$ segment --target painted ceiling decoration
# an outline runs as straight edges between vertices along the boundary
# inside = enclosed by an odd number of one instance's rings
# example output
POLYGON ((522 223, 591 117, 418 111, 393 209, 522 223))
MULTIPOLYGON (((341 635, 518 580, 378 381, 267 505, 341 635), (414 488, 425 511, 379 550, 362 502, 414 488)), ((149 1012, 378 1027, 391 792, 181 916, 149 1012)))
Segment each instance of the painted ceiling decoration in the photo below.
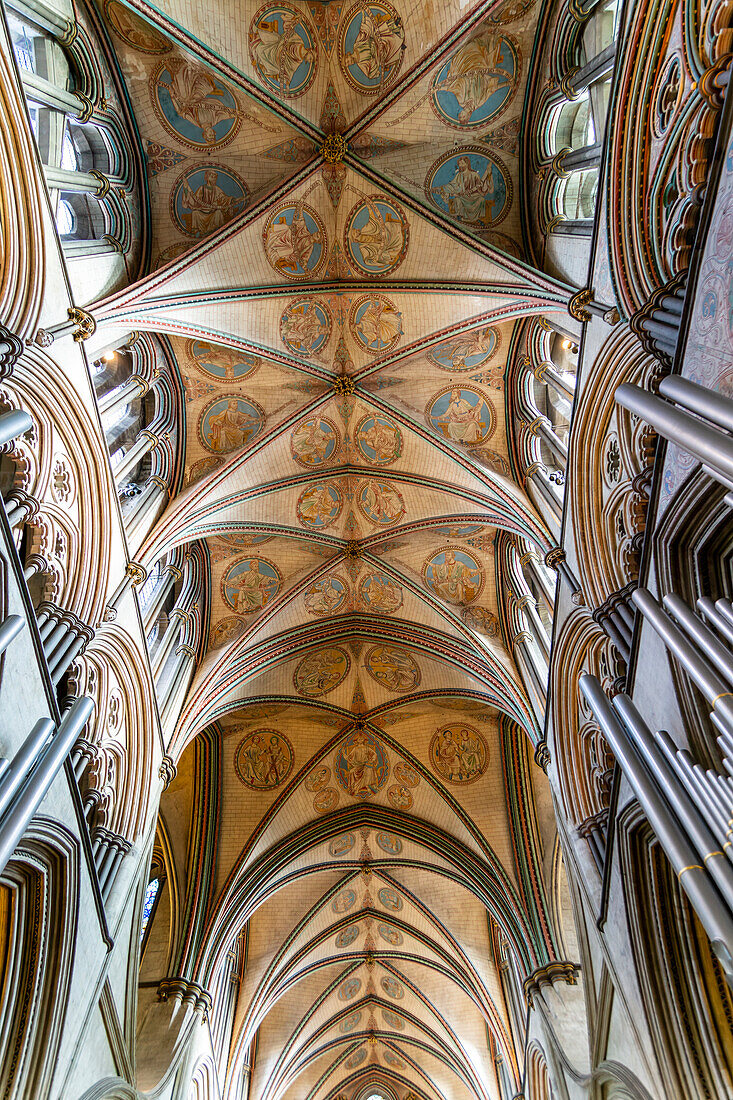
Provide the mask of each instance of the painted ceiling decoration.
POLYGON ((207 987, 234 939, 245 935, 247 959, 229 1058, 233 1067, 251 1066, 251 1100, 335 1100, 372 1087, 404 1100, 483 1099, 492 1094, 494 1051, 513 1066, 496 965, 497 942, 508 941, 530 970, 557 957, 539 877, 529 772, 540 729, 501 629, 503 571, 496 538, 504 531, 546 557, 555 541, 512 473, 507 442, 504 380, 519 324, 529 316, 565 317, 572 289, 534 267, 525 247, 518 195, 522 107, 535 31, 531 0, 425 3, 319 0, 228 5, 106 0, 98 8, 114 45, 147 159, 152 273, 94 307, 96 322, 122 334, 146 329, 167 339, 185 387, 185 487, 168 507, 137 557, 146 568, 200 539, 211 569, 208 650, 196 673, 168 752, 182 763, 167 797, 196 808, 184 933, 176 945, 175 971, 207 987))

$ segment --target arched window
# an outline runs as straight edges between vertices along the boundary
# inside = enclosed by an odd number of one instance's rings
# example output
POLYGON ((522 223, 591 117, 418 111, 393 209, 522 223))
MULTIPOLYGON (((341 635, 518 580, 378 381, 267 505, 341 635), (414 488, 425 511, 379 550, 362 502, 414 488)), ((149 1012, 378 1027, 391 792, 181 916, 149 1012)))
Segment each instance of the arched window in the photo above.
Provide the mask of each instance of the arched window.
POLYGON ((161 883, 161 878, 156 876, 147 884, 143 905, 140 934, 140 941, 142 945, 144 939, 152 917, 159 894, 161 883))

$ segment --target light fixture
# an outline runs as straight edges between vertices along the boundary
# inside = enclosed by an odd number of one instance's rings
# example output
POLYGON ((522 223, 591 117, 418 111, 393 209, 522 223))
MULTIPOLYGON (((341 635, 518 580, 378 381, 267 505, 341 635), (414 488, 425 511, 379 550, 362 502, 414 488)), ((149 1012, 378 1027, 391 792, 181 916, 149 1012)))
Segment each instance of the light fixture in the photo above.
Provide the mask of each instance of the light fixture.
POLYGON ((561 346, 565 350, 570 350, 572 346, 572 342, 566 338, 562 340, 561 346))
POLYGON ((109 363, 114 361, 115 355, 115 351, 107 351, 103 356, 104 361, 109 363))

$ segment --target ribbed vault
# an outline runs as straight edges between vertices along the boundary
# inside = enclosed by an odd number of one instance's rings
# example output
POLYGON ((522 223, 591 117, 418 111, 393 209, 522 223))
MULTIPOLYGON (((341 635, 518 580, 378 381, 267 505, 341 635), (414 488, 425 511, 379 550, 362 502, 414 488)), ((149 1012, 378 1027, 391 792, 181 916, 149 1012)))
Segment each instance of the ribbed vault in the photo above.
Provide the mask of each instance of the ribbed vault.
POLYGON ((169 748, 179 773, 163 800, 161 823, 178 901, 168 949, 167 969, 212 989, 235 939, 245 936, 247 959, 229 1056, 229 1079, 250 1075, 250 1100, 324 1100, 373 1088, 430 1099, 497 1096, 495 1057, 516 1077, 497 951, 506 941, 527 974, 554 957, 534 819, 536 718, 500 625, 506 590, 493 542, 504 531, 548 553, 553 539, 512 474, 508 458, 504 377, 517 326, 527 316, 565 312, 570 290, 528 263, 518 216, 521 108, 534 29, 529 3, 419 4, 297 2, 269 5, 210 3, 205 11, 171 0, 164 7, 107 0, 100 12, 116 48, 148 162, 153 262, 150 275, 94 307, 95 319, 111 340, 142 329, 165 339, 186 387, 185 481, 135 557, 150 569, 176 548, 202 544, 210 562, 209 637, 169 748))

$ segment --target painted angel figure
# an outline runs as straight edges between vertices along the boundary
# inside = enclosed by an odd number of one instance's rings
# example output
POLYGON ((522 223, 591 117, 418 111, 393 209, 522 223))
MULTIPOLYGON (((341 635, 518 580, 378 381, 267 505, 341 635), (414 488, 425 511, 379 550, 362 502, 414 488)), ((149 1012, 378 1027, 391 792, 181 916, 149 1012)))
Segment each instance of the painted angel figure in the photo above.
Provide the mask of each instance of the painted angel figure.
POLYGON ((500 67, 502 56, 501 40, 490 34, 480 36, 459 49, 450 62, 445 76, 435 87, 435 92, 445 91, 453 94, 459 105, 458 122, 469 123, 473 113, 501 88, 511 87, 515 79, 500 67))
POLYGON ((492 223, 493 218, 493 209, 496 201, 494 197, 495 189, 493 174, 493 166, 490 161, 483 176, 476 170, 471 167, 470 157, 466 155, 458 158, 453 178, 449 183, 434 189, 440 196, 452 215, 463 221, 471 223, 482 222, 492 223))
POLYGON ((366 202, 369 212, 369 217, 363 228, 358 229, 353 223, 349 231, 349 238, 352 243, 359 246, 363 262, 370 267, 386 269, 394 264, 403 246, 403 228, 399 219, 392 220, 385 217, 373 201, 367 198, 366 202))
POLYGON ((237 118, 237 111, 223 101, 224 91, 213 75, 203 68, 180 58, 172 58, 166 66, 171 77, 170 84, 158 79, 158 88, 167 90, 177 114, 200 129, 205 143, 211 146, 217 142, 216 127, 220 122, 230 122, 237 118))
POLYGON ((260 22, 255 30, 252 46, 257 65, 264 78, 279 87, 281 91, 287 92, 298 68, 304 63, 313 63, 315 51, 307 47, 298 31, 299 17, 295 12, 289 17, 282 11, 278 16, 282 21, 282 30, 279 29, 277 19, 260 22))
POLYGON ((241 209, 244 199, 227 195, 218 183, 218 174, 216 170, 209 169, 204 172, 204 183, 194 191, 185 179, 182 184, 181 205, 189 212, 186 217, 190 232, 197 237, 203 237, 225 225, 241 209))
POLYGON ((404 33, 401 20, 390 14, 372 10, 367 3, 362 6, 361 21, 351 52, 344 55, 344 62, 347 67, 354 65, 359 68, 366 78, 371 81, 378 79, 383 82, 398 63, 404 47, 404 33))

